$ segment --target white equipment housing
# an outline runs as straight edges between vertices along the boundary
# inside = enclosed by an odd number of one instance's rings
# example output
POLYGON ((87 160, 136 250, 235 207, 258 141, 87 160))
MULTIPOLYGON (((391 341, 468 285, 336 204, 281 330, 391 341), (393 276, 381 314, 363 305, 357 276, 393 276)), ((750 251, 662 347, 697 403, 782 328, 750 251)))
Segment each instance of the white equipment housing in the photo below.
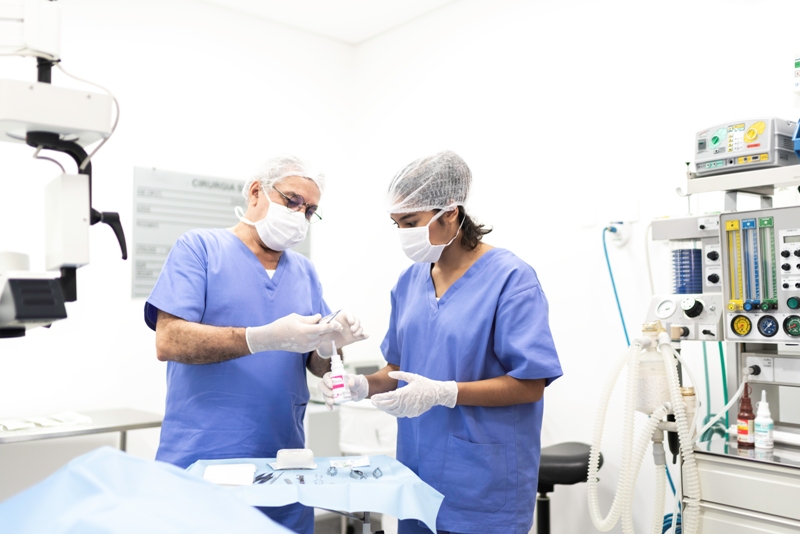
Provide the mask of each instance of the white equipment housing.
POLYGON ((109 136, 111 132, 112 98, 108 95, 57 87, 47 83, 0 80, 0 141, 24 143, 26 133, 32 131, 42 131, 58 133, 62 139, 75 142, 85 147, 109 136))
POLYGON ((60 57, 60 6, 54 2, 43 2, 39 0, 5 0, 0 5, 0 51, 10 51, 22 53, 46 54, 54 58, 60 57))

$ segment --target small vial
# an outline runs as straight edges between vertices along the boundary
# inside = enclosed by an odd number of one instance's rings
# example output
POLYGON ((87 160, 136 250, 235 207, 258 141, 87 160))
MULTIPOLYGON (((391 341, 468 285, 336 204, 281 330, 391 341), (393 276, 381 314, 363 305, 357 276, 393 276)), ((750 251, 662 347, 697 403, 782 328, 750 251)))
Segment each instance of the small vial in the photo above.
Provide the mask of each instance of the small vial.
POLYGON ((754 421, 755 437, 755 447, 758 449, 772 449, 774 446, 773 434, 774 422, 771 416, 768 403, 766 397, 766 390, 762 390, 762 395, 761 402, 757 403, 757 413, 754 421))
POLYGON ((341 404, 351 400, 351 394, 348 383, 345 378, 345 373, 343 364, 341 358, 336 349, 335 342, 331 341, 333 353, 331 357, 331 379, 334 404, 341 404))

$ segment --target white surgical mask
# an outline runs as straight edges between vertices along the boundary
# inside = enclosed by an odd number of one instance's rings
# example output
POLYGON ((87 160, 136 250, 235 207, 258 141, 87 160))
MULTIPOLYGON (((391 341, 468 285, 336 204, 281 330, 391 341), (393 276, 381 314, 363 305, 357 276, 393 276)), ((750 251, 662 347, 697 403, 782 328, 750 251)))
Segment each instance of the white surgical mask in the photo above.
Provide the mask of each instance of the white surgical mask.
POLYGON ((407 256, 412 261, 424 263, 434 263, 438 261, 444 249, 452 243, 458 236, 461 228, 461 224, 455 235, 448 243, 439 245, 433 245, 430 243, 429 230, 429 226, 440 217, 448 210, 440 210, 429 222, 426 226, 420 227, 398 229, 402 249, 407 256))
POLYGON ((244 217, 244 213, 241 207, 237 206, 234 211, 241 222, 255 227, 260 238, 267 247, 276 251, 283 251, 296 245, 305 239, 309 223, 302 211, 292 212, 284 206, 272 202, 264 191, 265 196, 271 204, 266 217, 256 222, 251 221, 244 217))

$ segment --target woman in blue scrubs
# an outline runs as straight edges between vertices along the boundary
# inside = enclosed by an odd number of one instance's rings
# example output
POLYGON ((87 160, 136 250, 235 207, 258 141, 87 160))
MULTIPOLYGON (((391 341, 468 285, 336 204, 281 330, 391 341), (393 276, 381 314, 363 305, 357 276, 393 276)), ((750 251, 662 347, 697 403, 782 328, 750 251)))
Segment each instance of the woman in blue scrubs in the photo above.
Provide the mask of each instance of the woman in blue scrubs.
MULTIPOLYGON (((389 189, 391 218, 399 229, 401 245, 414 264, 403 272, 391 293, 392 308, 389 327, 381 348, 388 365, 376 374, 348 377, 355 401, 370 395, 376 407, 398 417, 397 458, 445 496, 436 524, 439 533, 528 533, 531 527, 537 485, 544 388, 562 373, 548 323, 548 304, 534 269, 507 250, 481 242, 488 230, 471 219, 464 208, 472 177, 466 163, 454 152, 444 152, 412 162, 395 177, 389 189)), ((431 532, 416 520, 403 520, 398 527, 401 534, 431 532)), ((319 386, 328 395, 329 379, 319 386)))

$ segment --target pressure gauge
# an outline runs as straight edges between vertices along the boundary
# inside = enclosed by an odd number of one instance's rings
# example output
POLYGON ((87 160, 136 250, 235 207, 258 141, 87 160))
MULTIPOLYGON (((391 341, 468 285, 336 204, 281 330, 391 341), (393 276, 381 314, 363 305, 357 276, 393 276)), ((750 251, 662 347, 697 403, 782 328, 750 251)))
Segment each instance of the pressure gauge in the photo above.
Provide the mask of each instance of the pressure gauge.
POLYGON ((655 311, 656 315, 659 319, 666 319, 672 316, 676 309, 676 302, 670 299, 665 299, 658 304, 655 311))
POLYGON ((773 316, 767 315, 762 317, 758 320, 757 327, 759 333, 766 337, 773 337, 778 332, 779 326, 776 320, 773 316))
POLYGON ((793 337, 800 337, 800 318, 796 315, 790 315, 784 320, 783 325, 784 331, 789 335, 793 337))
POLYGON ((739 336, 745 336, 749 334, 752 328, 752 324, 749 318, 743 315, 737 315, 732 319, 731 323, 731 327, 734 333, 739 336))

